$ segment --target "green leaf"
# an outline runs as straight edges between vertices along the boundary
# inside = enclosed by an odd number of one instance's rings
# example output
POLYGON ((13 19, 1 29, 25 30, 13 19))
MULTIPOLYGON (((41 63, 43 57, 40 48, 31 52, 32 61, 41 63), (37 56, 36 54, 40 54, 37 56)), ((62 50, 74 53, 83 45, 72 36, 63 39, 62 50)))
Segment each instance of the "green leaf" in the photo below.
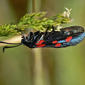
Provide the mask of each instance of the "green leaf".
POLYGON ((52 26, 60 26, 64 24, 66 24, 70 22, 71 22, 70 14, 70 10, 66 8, 66 9, 63 13, 59 14, 58 14, 55 16, 49 17, 45 17, 47 13, 45 12, 41 12, 28 14, 28 13, 22 17, 18 23, 16 24, 5 24, 0 26, 0 36, 4 36, 15 35, 21 34, 21 32, 26 30, 27 29, 31 28, 35 30, 45 31, 48 25, 49 27, 50 25, 50 30, 52 26))

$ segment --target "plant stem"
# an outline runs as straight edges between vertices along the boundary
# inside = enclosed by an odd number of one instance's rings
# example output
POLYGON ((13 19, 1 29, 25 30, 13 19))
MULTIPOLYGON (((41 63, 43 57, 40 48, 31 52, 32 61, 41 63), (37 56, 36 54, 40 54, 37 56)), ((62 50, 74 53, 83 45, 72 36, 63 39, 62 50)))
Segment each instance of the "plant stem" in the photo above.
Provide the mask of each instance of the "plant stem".
POLYGON ((34 49, 32 50, 34 57, 34 85, 44 85, 44 81, 42 80, 44 80, 43 76, 43 72, 42 59, 42 54, 41 49, 37 48, 38 49, 34 49))
MULTIPOLYGON (((43 76, 43 72, 42 59, 41 49, 33 49, 32 52, 33 50, 34 58, 35 58, 34 61, 34 85, 44 85, 43 80, 44 80, 43 76)), ((38 0, 32 0, 32 12, 35 12, 39 10, 41 8, 37 5, 39 5, 38 0), (37 6, 38 6, 38 7, 37 8, 37 6)))
POLYGON ((32 0, 32 12, 35 12, 36 10, 35 4, 36 0, 32 0))

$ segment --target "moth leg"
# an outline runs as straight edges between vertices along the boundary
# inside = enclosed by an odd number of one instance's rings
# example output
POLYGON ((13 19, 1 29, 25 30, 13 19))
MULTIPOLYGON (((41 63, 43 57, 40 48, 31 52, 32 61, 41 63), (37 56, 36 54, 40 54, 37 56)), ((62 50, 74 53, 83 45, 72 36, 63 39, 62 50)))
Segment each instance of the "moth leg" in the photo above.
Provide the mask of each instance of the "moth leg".
POLYGON ((32 46, 34 46, 38 39, 40 34, 40 31, 35 32, 33 33, 34 32, 30 32, 30 34, 26 37, 30 39, 25 42, 30 42, 32 46))
POLYGON ((46 38, 48 35, 49 34, 48 31, 50 27, 48 26, 44 34, 44 38, 46 38))
POLYGON ((38 32, 35 32, 33 37, 33 41, 36 41, 38 38, 40 34, 40 31, 36 31, 38 32))
MULTIPOLYGON (((49 38, 49 34, 51 33, 46 31, 43 35, 43 39, 46 40, 49 38)), ((47 28, 47 30, 48 30, 48 29, 47 28)))
POLYGON ((52 30, 54 33, 55 29, 55 28, 52 24, 52 30))
POLYGON ((27 40, 29 40, 33 39, 33 32, 30 32, 26 37, 27 40))
POLYGON ((56 29, 58 28, 52 25, 52 32, 55 32, 55 28, 56 29))

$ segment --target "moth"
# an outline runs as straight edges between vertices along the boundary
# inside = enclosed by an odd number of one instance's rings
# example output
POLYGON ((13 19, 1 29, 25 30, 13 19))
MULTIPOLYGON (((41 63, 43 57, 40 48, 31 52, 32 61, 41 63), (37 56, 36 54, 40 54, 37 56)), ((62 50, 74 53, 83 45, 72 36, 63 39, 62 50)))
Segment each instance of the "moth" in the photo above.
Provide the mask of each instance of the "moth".
POLYGON ((4 52, 6 48, 10 48, 19 46, 23 44, 24 45, 30 48, 43 48, 47 47, 56 48, 62 48, 70 46, 74 46, 81 42, 84 38, 85 36, 84 28, 81 26, 73 26, 62 28, 61 27, 60 31, 56 31, 54 26, 52 26, 52 30, 50 31, 49 32, 49 27, 47 28, 45 32, 35 31, 37 32, 30 32, 27 36, 23 35, 21 41, 21 43, 9 43, 1 41, 0 42, 0 43, 11 44, 16 44, 13 46, 5 46, 4 45, 3 50, 4 52))

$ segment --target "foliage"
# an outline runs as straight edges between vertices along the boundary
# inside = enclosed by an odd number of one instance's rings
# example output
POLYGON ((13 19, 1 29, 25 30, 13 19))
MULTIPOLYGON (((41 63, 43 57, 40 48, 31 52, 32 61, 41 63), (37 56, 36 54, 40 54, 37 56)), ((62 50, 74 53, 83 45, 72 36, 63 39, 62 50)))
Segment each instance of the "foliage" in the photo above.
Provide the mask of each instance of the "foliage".
POLYGON ((37 30, 44 31, 48 25, 49 27, 50 25, 50 29, 52 25, 56 27, 60 27, 64 24, 66 24, 71 21, 70 15, 70 11, 72 11, 66 8, 66 10, 61 14, 59 14, 55 16, 49 17, 45 17, 47 13, 45 12, 41 12, 28 14, 28 13, 22 17, 18 23, 16 24, 9 24, 1 25, 0 28, 0 36, 6 36, 13 35, 22 34, 20 33, 27 29, 30 28, 35 29, 33 30, 37 30))

